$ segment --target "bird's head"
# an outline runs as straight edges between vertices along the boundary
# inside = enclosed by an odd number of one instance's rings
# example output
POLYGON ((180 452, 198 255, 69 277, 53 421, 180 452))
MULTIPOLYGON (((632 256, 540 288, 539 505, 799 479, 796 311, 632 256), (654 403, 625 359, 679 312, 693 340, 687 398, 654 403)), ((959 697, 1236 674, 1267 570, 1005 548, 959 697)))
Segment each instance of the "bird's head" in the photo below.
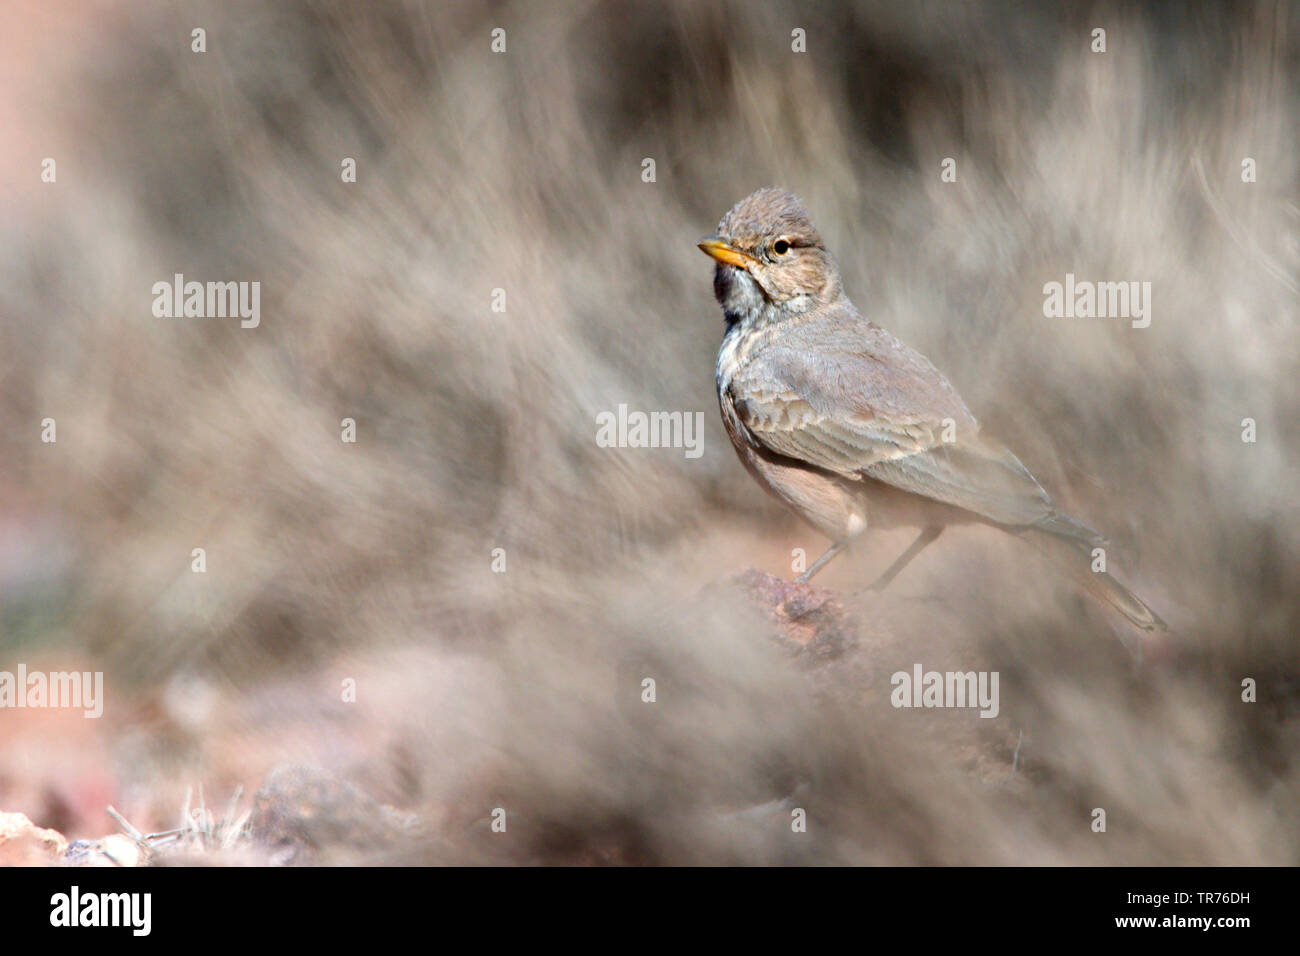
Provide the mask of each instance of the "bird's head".
POLYGON ((759 318, 775 320, 828 304, 842 294, 838 269, 799 199, 788 191, 768 187, 755 192, 738 202, 720 221, 717 234, 701 240, 698 247, 717 261, 713 288, 729 325, 759 318))

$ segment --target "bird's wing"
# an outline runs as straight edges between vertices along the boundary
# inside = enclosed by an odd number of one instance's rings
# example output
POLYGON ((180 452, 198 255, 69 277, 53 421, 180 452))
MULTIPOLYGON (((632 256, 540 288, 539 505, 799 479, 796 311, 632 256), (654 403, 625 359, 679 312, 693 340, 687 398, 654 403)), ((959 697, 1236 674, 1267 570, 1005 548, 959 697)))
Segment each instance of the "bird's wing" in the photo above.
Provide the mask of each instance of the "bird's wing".
POLYGON ((753 440, 776 453, 855 480, 869 477, 911 493, 971 511, 1003 525, 1030 525, 1052 519, 1057 514, 1048 496, 1022 463, 1007 449, 980 436, 977 423, 954 389, 929 361, 878 327, 860 324, 846 336, 843 323, 801 326, 802 342, 768 346, 753 354, 727 384, 737 416, 753 440), (946 424, 954 441, 943 441, 946 424))

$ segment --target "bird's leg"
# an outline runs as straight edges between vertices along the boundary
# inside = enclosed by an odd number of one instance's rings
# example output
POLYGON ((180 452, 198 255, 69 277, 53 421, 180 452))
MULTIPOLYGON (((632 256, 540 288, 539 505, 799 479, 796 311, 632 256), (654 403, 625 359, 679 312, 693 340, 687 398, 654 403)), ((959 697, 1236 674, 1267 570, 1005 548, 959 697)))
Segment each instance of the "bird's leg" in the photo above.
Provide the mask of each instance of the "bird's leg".
POLYGON ((918 536, 905 552, 882 574, 871 584, 865 589, 869 591, 880 591, 885 589, 892 581, 922 550, 936 539, 943 530, 942 526, 930 526, 923 529, 918 536))
POLYGON ((845 542, 835 542, 803 573, 795 579, 795 583, 806 583, 845 547, 845 542))

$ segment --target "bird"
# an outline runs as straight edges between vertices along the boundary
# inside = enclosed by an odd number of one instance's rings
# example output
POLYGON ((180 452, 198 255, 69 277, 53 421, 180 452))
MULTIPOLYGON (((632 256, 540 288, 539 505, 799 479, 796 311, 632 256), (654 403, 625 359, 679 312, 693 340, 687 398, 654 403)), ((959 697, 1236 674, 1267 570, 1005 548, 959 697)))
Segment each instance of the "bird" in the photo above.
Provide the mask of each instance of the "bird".
POLYGON ((697 246, 715 261, 714 293, 723 311, 725 330, 716 361, 715 379, 723 425, 742 463, 760 485, 833 542, 796 581, 806 582, 870 528, 919 527, 917 539, 869 588, 881 591, 949 525, 983 523, 1021 537, 1077 572, 1085 588, 1143 631, 1166 630, 1166 624, 1146 603, 1103 569, 1095 570, 1094 549, 1106 544, 1101 534, 1060 510, 1023 463, 1005 446, 985 434, 955 388, 926 357, 859 312, 845 292, 837 264, 798 197, 784 189, 767 186, 738 201, 720 220, 716 234, 702 239, 697 246))

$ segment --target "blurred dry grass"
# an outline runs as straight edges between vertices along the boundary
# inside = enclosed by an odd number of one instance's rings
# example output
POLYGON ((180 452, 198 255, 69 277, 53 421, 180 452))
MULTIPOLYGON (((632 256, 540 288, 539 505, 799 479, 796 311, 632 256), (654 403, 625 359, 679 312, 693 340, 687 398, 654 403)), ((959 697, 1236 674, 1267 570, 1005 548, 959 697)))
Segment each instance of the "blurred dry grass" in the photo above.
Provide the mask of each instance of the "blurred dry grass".
MULTIPOLYGON (((254 787, 268 766, 309 756, 436 820, 443 838, 419 860, 1297 863, 1297 722, 1276 702, 1295 685, 1300 529, 1295 500, 1300 391, 1296 7, 1271 3, 1058 12, 1052 5, 940 4, 367 4, 228 2, 184 14, 170 3, 91 7, 76 15, 20 3, 1 47, 13 121, 0 161, 6 195, 0 282, 0 665, 102 666, 112 695, 101 723, 58 734, 29 714, 0 738, 0 807, 81 831, 109 786, 133 820, 170 813, 187 783, 254 787), (1111 536, 1115 567, 1175 627, 1176 662, 1131 676, 1112 621, 1033 568, 1031 555, 987 530, 948 534, 862 614, 862 645, 826 690, 769 643, 756 612, 719 582, 748 563, 787 574, 789 549, 824 545, 765 498, 738 466, 717 419, 711 369, 722 325, 697 241, 736 199, 767 183, 799 192, 840 261, 853 300, 944 369, 988 430, 1004 439, 1068 508, 1111 536), (977 665, 1003 672, 1002 718, 891 710, 887 674, 918 661, 941 670, 977 665), (152 317, 150 286, 173 275, 262 282, 262 324, 152 317), (597 447, 594 415, 618 405, 706 412, 705 454, 597 447), (1153 323, 1042 317, 1042 285, 1065 276, 1153 283, 1153 323), (660 678, 654 716, 626 708, 627 679, 650 666, 660 678), (484 834, 479 823, 498 804, 514 813, 509 843, 484 834), (792 837, 781 801, 793 794, 813 822, 806 838, 792 837), (1025 730, 1027 771, 1009 775, 1016 731, 1025 730), (1264 703, 1238 702, 1243 676, 1259 679, 1264 703), (342 678, 360 678, 359 704, 336 703, 342 678), (1088 832, 1091 807, 1109 808, 1110 834, 1088 832), (58 158, 58 185, 36 181, 42 156, 58 158), (489 30, 507 28, 508 54, 489 53, 489 30), (208 29, 208 54, 188 52, 194 25, 208 29), (1094 25, 1108 28, 1107 54, 1086 48, 1094 25), (189 573, 191 548, 207 549, 208 574, 189 573), (808 30, 808 55, 790 53, 792 27, 808 30), (43 417, 58 420, 58 444, 38 442, 43 417), (358 444, 338 441, 342 417, 357 419, 358 444), (358 159, 358 183, 339 182, 342 157, 358 159), (1240 183, 1242 156, 1258 161, 1259 182, 1240 183), (1242 418, 1259 421, 1259 443, 1240 442, 1242 418), (945 156, 957 158, 958 183, 938 181, 945 156), (494 547, 507 549, 508 573, 489 572, 494 547), (641 158, 656 158, 657 183, 641 183, 641 158), (508 313, 489 310, 496 287, 507 289, 508 313)), ((890 560, 907 540, 882 536, 819 581, 851 590, 890 560)))

